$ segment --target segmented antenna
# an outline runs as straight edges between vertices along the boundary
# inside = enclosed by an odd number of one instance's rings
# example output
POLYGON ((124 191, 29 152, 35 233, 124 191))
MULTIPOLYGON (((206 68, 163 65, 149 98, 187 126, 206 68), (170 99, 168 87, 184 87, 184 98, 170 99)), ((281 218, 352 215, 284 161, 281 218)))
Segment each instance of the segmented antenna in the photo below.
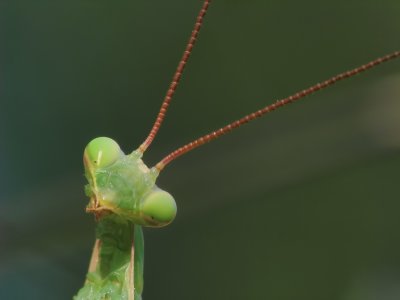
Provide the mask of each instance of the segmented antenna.
POLYGON ((199 34, 205 16, 209 6, 211 0, 205 0, 199 13, 197 17, 195 25, 188 42, 183 55, 179 63, 168 90, 162 104, 154 124, 148 136, 138 149, 143 152, 147 149, 154 139, 164 119, 169 105, 180 81, 183 72, 187 62, 188 61, 199 34))
POLYGON ((156 168, 161 171, 166 165, 180 156, 206 143, 210 142, 231 131, 245 124, 258 118, 279 108, 303 98, 316 92, 326 88, 340 81, 354 76, 377 66, 383 63, 394 59, 400 57, 400 50, 376 59, 351 70, 341 73, 331 78, 320 83, 318 83, 308 88, 288 97, 277 101, 259 110, 245 116, 217 130, 203 136, 185 145, 170 153, 157 164, 156 168))

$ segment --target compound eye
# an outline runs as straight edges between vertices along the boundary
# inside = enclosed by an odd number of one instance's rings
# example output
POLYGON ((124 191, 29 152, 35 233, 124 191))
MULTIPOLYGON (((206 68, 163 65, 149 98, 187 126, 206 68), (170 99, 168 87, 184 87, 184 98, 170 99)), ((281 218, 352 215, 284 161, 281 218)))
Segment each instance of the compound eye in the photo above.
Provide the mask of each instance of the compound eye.
POLYGON ((120 157, 122 152, 119 146, 113 139, 106 137, 99 137, 92 140, 86 147, 84 152, 84 156, 87 163, 90 163, 93 167, 98 168, 103 168, 111 165, 117 161, 120 157))
POLYGON ((152 192, 143 199, 142 206, 142 210, 143 214, 154 222, 156 226, 164 226, 172 222, 176 216, 177 210, 176 204, 174 199, 171 194, 162 190, 157 190, 152 192))

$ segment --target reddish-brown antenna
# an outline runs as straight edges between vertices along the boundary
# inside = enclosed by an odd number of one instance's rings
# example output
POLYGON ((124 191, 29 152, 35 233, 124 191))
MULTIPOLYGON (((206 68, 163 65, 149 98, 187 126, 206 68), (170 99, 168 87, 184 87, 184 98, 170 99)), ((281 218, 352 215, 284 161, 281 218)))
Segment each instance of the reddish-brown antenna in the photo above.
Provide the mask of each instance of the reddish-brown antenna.
POLYGON ((284 99, 279 100, 257 111, 247 115, 217 130, 203 136, 185 145, 170 153, 157 164, 156 167, 160 171, 169 163, 180 156, 204 144, 210 142, 231 131, 247 123, 279 108, 303 98, 318 91, 326 88, 340 81, 354 76, 367 70, 377 66, 383 63, 394 59, 400 57, 400 50, 376 59, 356 68, 337 75, 331 78, 292 95, 284 99))
POLYGON ((147 149, 154 139, 164 119, 169 105, 179 83, 186 64, 191 54, 193 48, 197 39, 205 16, 209 6, 211 0, 205 0, 199 13, 197 17, 195 25, 190 37, 183 55, 179 63, 168 90, 162 104, 154 124, 148 136, 139 148, 139 150, 143 152, 147 149))

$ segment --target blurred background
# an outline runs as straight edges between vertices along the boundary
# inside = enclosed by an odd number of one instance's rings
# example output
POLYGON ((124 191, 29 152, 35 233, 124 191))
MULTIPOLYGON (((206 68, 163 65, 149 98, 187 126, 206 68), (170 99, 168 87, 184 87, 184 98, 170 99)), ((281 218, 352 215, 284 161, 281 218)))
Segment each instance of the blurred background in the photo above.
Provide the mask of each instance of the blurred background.
MULTIPOLYGON (((399 171, 400 163, 400 61, 394 61, 281 110, 243 128, 172 163, 159 178, 158 185, 173 194, 178 204, 178 216, 173 224, 163 229, 146 229, 145 300, 165 299, 384 300, 400 299, 399 171)), ((148 134, 193 25, 202 1, 86 0, 1 0, 0 10, 0 299, 71 299, 83 283, 94 240, 94 219, 83 211, 88 200, 84 195, 82 155, 85 145, 95 136, 109 136, 118 141, 125 152, 135 150, 148 134)), ((197 45, 162 129, 144 159, 151 166, 175 148, 232 120, 338 73, 400 48, 400 2, 396 0, 289 1, 285 0, 220 0, 213 2, 197 45)))

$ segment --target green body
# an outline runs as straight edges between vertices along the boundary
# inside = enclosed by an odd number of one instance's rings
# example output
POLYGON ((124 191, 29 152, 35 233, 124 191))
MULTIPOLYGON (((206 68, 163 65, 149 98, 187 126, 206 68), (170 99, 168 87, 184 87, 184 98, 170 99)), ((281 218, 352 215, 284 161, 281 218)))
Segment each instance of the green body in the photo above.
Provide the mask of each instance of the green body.
POLYGON ((96 233, 96 241, 89 269, 84 286, 73 299, 78 300, 102 300, 115 299, 140 300, 143 287, 143 271, 144 249, 142 226, 161 227, 170 223, 176 215, 176 203, 170 194, 158 188, 155 183, 159 171, 154 168, 150 169, 141 161, 142 154, 139 150, 125 156, 117 144, 109 138, 96 138, 86 147, 84 155, 85 175, 89 183, 84 189, 90 200, 87 211, 94 214, 97 220, 96 233))
POLYGON ((98 262, 94 271, 89 271, 86 277, 85 285, 74 299, 90 300, 94 299, 127 300, 132 299, 137 300, 141 299, 141 295, 143 288, 143 261, 144 249, 142 229, 140 225, 136 225, 117 216, 111 215, 103 218, 98 222, 96 230, 96 237, 99 242, 99 252, 94 255, 98 255, 98 262), (134 243, 134 268, 131 267, 132 259, 132 243, 134 243), (134 284, 132 290, 132 279, 134 284))

